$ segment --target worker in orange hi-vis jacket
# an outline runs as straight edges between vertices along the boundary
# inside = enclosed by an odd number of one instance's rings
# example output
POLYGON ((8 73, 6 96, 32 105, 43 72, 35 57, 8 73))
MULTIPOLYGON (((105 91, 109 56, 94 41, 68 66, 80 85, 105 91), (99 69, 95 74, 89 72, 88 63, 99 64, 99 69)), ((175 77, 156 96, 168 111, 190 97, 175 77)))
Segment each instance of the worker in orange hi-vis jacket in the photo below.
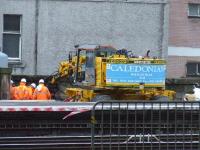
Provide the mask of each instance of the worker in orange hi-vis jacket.
POLYGON ((16 88, 13 81, 11 79, 10 84, 10 98, 11 100, 15 100, 16 99, 15 96, 16 88))
POLYGON ((26 85, 26 79, 24 78, 22 78, 19 86, 16 87, 16 90, 14 96, 15 94, 15 99, 18 100, 28 100, 29 98, 29 94, 28 89, 26 85))
POLYGON ((29 95, 29 99, 32 100, 33 98, 33 94, 35 90, 36 86, 36 85, 37 84, 33 83, 29 86, 28 87, 29 95))
POLYGON ((42 79, 40 79, 39 82, 39 84, 35 90, 35 91, 33 95, 33 99, 40 100, 50 100, 51 99, 51 95, 48 89, 44 84, 44 80, 42 79))

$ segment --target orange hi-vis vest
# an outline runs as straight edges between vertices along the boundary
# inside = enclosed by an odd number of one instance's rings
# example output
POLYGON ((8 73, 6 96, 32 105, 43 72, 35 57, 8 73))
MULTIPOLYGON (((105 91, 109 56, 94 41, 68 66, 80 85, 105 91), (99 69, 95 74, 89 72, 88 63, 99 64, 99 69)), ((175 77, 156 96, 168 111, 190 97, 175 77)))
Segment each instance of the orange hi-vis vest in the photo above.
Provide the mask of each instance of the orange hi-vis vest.
POLYGON ((35 91, 33 95, 33 99, 40 100, 50 100, 51 99, 51 95, 47 87, 43 84, 39 84, 37 88, 36 87, 35 91))
POLYGON ((28 100, 29 98, 29 94, 28 89, 25 84, 26 83, 20 82, 20 84, 17 88, 16 86, 15 97, 15 99, 18 100, 28 100))
POLYGON ((16 99, 15 96, 16 91, 16 87, 12 86, 10 86, 10 98, 11 100, 15 100, 16 99))
POLYGON ((33 98, 33 94, 35 90, 35 89, 30 86, 28 88, 29 95, 29 99, 32 100, 33 98))

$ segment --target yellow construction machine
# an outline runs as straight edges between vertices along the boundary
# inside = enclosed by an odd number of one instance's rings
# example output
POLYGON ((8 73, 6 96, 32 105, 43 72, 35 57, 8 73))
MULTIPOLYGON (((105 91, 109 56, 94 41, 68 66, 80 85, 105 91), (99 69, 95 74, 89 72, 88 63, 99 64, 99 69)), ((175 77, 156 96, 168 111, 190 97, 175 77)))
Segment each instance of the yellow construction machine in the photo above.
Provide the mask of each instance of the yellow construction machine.
POLYGON ((149 58, 149 50, 145 57, 138 56, 140 57, 135 56, 130 52, 124 49, 118 50, 111 46, 93 45, 75 45, 76 51, 73 56, 70 52, 68 61, 61 62, 58 70, 58 74, 52 80, 53 83, 56 83, 57 79, 62 77, 66 79, 65 81, 66 85, 63 89, 65 92, 66 100, 71 101, 87 102, 91 101, 108 100, 173 100, 176 94, 174 91, 166 90, 165 87, 166 60, 155 58, 149 58))

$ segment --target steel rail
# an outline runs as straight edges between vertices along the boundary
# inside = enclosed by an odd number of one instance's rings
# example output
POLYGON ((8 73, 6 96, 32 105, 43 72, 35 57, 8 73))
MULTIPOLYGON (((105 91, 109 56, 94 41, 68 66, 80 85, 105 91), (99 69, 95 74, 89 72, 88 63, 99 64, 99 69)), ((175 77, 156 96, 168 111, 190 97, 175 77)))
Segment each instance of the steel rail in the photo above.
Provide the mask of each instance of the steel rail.
MULTIPOLYGON (((8 150, 21 149, 19 150, 26 149, 36 150, 49 149, 57 149, 57 150, 65 148, 66 149, 70 149, 68 148, 75 149, 90 149, 91 144, 90 139, 92 137, 88 136, 76 136, 78 137, 72 136, 62 136, 58 137, 54 136, 50 137, 46 136, 47 137, 1 137, 0 148, 2 150, 8 150), (2 143, 2 139, 6 140, 5 143, 2 143), (83 141, 81 143, 80 138, 85 138, 81 140, 83 141), (73 141, 72 139, 76 138, 76 141, 73 141), (16 140, 14 141, 7 142, 10 140, 16 140), (50 141, 48 140, 51 139, 50 141)), ((98 145, 98 144, 99 143, 95 144, 98 145)))

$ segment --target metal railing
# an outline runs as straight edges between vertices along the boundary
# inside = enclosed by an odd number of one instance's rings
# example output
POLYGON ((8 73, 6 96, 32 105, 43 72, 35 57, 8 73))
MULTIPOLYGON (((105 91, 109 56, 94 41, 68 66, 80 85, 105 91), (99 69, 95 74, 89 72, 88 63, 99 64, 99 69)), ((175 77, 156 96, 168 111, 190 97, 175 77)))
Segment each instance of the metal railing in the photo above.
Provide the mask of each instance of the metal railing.
POLYGON ((97 149, 118 149, 129 150, 127 149, 136 150, 200 150, 200 102, 136 102, 102 101, 95 104, 92 111, 92 118, 91 136, 92 150, 97 149))

